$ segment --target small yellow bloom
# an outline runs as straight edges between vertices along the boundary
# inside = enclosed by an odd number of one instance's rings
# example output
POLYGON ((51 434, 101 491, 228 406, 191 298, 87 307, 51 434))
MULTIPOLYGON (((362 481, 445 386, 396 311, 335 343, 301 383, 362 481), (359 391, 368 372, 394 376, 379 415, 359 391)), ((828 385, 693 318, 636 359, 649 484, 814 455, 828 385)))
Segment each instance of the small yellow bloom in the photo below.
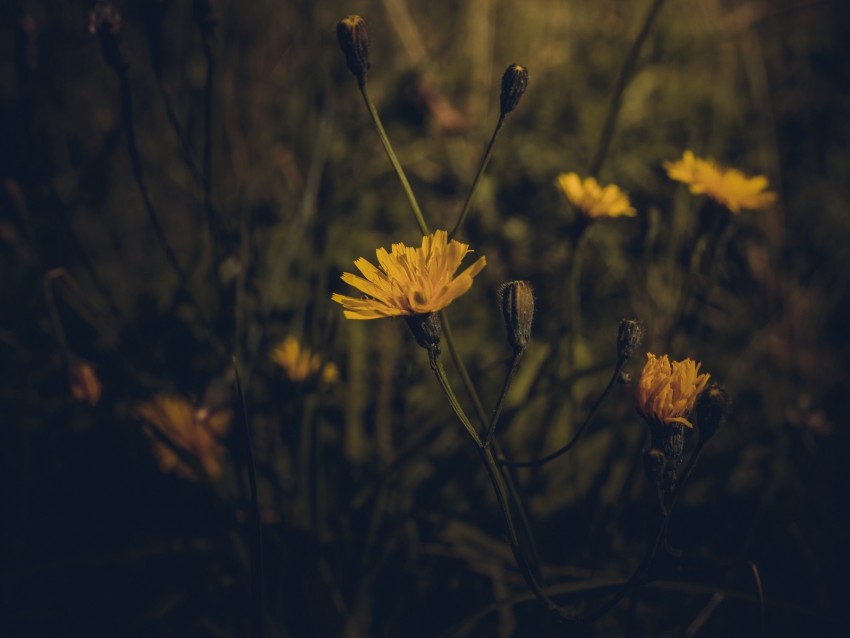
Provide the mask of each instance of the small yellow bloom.
POLYGON ((743 209, 757 210, 766 208, 776 200, 776 193, 765 190, 768 186, 767 178, 761 175, 749 177, 735 168, 725 168, 710 160, 705 160, 697 157, 689 150, 685 150, 682 159, 675 162, 663 162, 669 178, 689 185, 691 193, 697 195, 704 194, 725 206, 732 212, 737 214, 743 209))
POLYGON ((231 426, 232 412, 228 409, 213 411, 203 408, 196 409, 190 401, 180 396, 167 394, 158 394, 150 401, 136 407, 136 415, 145 423, 145 432, 152 441, 154 454, 161 470, 166 473, 173 471, 179 475, 194 480, 198 478, 192 466, 186 461, 186 457, 194 457, 212 479, 222 475, 224 457, 227 451, 222 441, 231 426))
POLYGON ((632 207, 628 196, 615 185, 600 186, 595 178, 589 177, 582 181, 576 173, 566 173, 558 176, 557 183, 569 201, 585 215, 591 219, 603 217, 636 216, 636 210, 632 207))
POLYGON ((464 257, 470 251, 468 245, 454 240, 449 241, 446 230, 438 230, 431 235, 423 236, 421 248, 409 247, 401 243, 394 243, 389 254, 383 247, 376 250, 379 269, 363 257, 353 262, 365 277, 343 272, 342 280, 366 294, 363 298, 356 298, 334 293, 331 299, 343 305, 345 317, 349 319, 373 319, 395 316, 405 316, 434 313, 448 306, 453 300, 467 292, 472 285, 473 279, 486 265, 486 258, 482 257, 455 277, 455 273, 464 257))
POLYGON ((80 359, 76 359, 71 362, 68 370, 70 391, 73 399, 79 403, 86 403, 93 407, 98 403, 102 394, 102 385, 97 375, 93 366, 89 363, 80 359))
POLYGON ((682 361, 670 362, 667 355, 659 357, 647 352, 647 361, 643 369, 640 381, 637 388, 637 410, 647 419, 656 423, 680 423, 688 427, 694 427, 687 418, 693 409, 697 397, 707 385, 710 375, 707 373, 699 374, 700 364, 689 358, 682 361))
POLYGON ((288 378, 295 383, 302 382, 315 375, 322 369, 322 379, 328 382, 335 381, 338 377, 338 369, 334 363, 328 363, 322 368, 322 358, 301 345, 298 339, 293 336, 289 336, 271 350, 270 356, 272 360, 283 368, 288 378))

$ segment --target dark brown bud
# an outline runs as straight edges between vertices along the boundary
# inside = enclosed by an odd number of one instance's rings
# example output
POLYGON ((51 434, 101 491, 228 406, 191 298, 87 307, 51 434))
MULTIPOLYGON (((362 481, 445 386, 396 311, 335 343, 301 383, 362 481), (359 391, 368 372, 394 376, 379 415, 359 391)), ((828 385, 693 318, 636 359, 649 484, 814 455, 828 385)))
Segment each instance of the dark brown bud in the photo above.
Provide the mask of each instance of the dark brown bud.
POLYGON ((417 314, 406 316, 405 319, 418 344, 425 349, 439 351, 442 334, 442 327, 438 315, 434 313, 428 314, 417 314))
POLYGON ((617 344, 617 351, 618 357, 622 360, 626 360, 631 358, 636 350, 640 345, 643 339, 644 331, 641 325, 637 320, 629 319, 623 319, 620 323, 618 331, 617 344))
POLYGON ((512 64, 507 68, 502 77, 500 98, 501 116, 503 117, 514 110, 519 103, 527 88, 529 75, 526 67, 516 64, 512 64))
POLYGON ((520 280, 504 283, 499 292, 501 308, 507 331, 507 339, 515 351, 520 351, 525 349, 530 339, 534 310, 534 299, 532 286, 529 282, 520 280))
POLYGON ((110 3, 98 2, 89 15, 89 33, 98 36, 100 42, 102 54, 106 63, 120 74, 124 74, 129 66, 121 37, 121 30, 122 22, 120 14, 110 3))
POLYGON ((357 14, 345 18, 337 24, 337 34, 340 47, 345 55, 347 66, 357 79, 361 88, 365 83, 367 73, 370 67, 369 54, 369 38, 365 20, 357 14))
POLYGON ((698 397, 695 404, 695 419, 701 436, 705 441, 714 435, 725 420, 728 410, 728 394, 723 386, 712 382, 698 397))

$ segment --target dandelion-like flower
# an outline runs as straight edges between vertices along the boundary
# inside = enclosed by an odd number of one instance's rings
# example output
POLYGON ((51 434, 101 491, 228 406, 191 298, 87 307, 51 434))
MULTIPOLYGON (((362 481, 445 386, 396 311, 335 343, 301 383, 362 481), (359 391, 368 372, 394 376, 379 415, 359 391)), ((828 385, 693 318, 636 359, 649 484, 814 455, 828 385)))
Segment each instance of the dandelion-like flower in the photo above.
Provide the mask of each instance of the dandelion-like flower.
POLYGON ((681 159, 674 162, 664 162, 664 166, 670 179, 688 184, 692 194, 699 195, 704 194, 726 207, 733 213, 740 213, 742 209, 756 210, 765 208, 776 200, 776 193, 767 190, 768 180, 763 174, 751 177, 734 168, 725 168, 713 161, 696 157, 690 150, 686 150, 681 159))
POLYGON ((657 424, 672 424, 679 423, 692 429, 693 425, 688 419, 698 396, 706 386, 710 377, 708 373, 699 374, 700 364, 689 358, 682 361, 670 361, 667 355, 657 357, 651 353, 647 353, 647 361, 643 369, 640 381, 637 388, 637 409, 649 422, 657 424))
POLYGON ((338 379, 339 371, 335 363, 329 362, 323 366, 321 357, 302 345, 296 337, 288 336, 271 350, 270 357, 273 362, 281 366, 290 380, 295 383, 302 382, 318 374, 321 369, 322 381, 332 382, 338 379))
POLYGON ((583 180, 575 173, 566 173, 558 176, 557 183, 569 201, 586 216, 591 219, 605 217, 636 216, 636 210, 632 207, 628 196, 615 185, 611 184, 602 188, 594 177, 589 177, 583 180))
POLYGON ((470 289, 474 277, 486 266, 486 260, 483 256, 459 274, 455 275, 465 255, 470 252, 469 245, 453 240, 449 241, 446 230, 437 230, 434 234, 423 236, 421 247, 409 247, 401 243, 394 243, 389 253, 383 248, 376 249, 378 268, 363 257, 354 262, 364 277, 347 272, 342 274, 341 279, 364 293, 365 297, 357 298, 334 293, 331 298, 343 306, 345 318, 362 320, 396 316, 425 315, 439 311, 470 289))
POLYGON ((154 455, 161 470, 166 473, 171 472, 194 480, 198 478, 187 458, 194 458, 211 478, 218 478, 223 472, 223 460, 227 451, 222 441, 231 427, 232 411, 225 409, 213 411, 203 408, 197 408, 187 399, 178 395, 158 394, 150 401, 136 407, 136 415, 145 423, 145 432, 152 441, 154 455))

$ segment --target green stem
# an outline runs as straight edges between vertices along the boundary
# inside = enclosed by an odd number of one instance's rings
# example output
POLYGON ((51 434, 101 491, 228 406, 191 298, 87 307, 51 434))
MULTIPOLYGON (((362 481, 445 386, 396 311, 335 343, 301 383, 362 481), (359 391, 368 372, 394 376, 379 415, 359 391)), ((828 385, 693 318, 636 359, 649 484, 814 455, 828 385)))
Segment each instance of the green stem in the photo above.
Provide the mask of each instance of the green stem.
POLYGON ((252 448, 251 436, 247 412, 247 407, 240 379, 236 358, 232 357, 232 364, 235 376, 236 387, 241 407, 241 416, 243 424, 244 439, 251 498, 251 510, 250 515, 252 526, 254 530, 254 538, 251 544, 252 610, 252 626, 251 637, 256 638, 262 638, 263 632, 263 569, 262 530, 259 507, 255 461, 252 448))
POLYGON ((504 466, 511 467, 538 467, 564 454, 577 444, 580 438, 591 422, 604 400, 615 384, 627 360, 620 358, 609 381, 602 393, 592 406, 584 422, 570 441, 557 450, 541 458, 525 461, 513 461, 505 459, 500 459, 500 463, 504 466))
POLYGON ((503 126, 505 119, 504 113, 499 119, 480 163, 478 170, 472 183, 462 210, 454 227, 449 234, 449 239, 453 239, 460 231, 470 211, 473 198, 481 178, 490 160, 496 139, 503 126))
POLYGON ((432 369, 453 410, 477 448, 482 448, 483 444, 477 432, 465 414, 456 397, 453 390, 450 385, 444 369, 438 348, 431 348, 428 350, 429 356, 429 362, 432 369))
POLYGON ((652 24, 665 0, 654 0, 645 18, 641 28, 628 53, 618 76, 608 107, 596 153, 590 168, 590 175, 596 176, 601 169, 608 151, 615 130, 616 120, 622 105, 622 97, 626 87, 634 71, 640 51, 649 34, 652 24))
POLYGON ((471 438, 484 465, 494 490, 508 533, 511 548, 518 566, 528 586, 549 611, 563 620, 574 620, 573 616, 554 602, 546 593, 538 582, 530 564, 521 549, 519 538, 511 513, 511 498, 503 475, 495 459, 491 447, 485 447, 460 406, 449 383, 442 365, 438 348, 430 348, 429 353, 429 360, 436 377, 458 418, 471 438))
POLYGON ((496 406, 491 417, 489 425, 484 441, 484 446, 489 447, 491 443, 497 424, 501 414, 505 398, 518 369, 520 361, 525 349, 515 351, 511 366, 504 380, 502 388, 498 398, 496 406))
POLYGON ((369 95, 365 81, 359 84, 360 91, 370 115, 374 123, 386 153, 393 167, 406 195, 409 204, 418 224, 420 230, 423 235, 428 235, 430 232, 421 210, 404 171, 400 164, 387 136, 378 113, 369 95))

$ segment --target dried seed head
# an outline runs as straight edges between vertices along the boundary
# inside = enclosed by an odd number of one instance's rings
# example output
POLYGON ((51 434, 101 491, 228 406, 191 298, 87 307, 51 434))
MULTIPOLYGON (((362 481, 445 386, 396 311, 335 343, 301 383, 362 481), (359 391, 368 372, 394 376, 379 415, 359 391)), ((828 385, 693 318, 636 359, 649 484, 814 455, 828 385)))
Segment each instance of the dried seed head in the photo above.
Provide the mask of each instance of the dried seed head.
POLYGON ((705 441, 714 435, 725 420, 729 406, 728 394, 724 387, 716 383, 712 383, 698 396, 695 406, 695 416, 700 435, 705 441))
POLYGON ((526 67, 516 64, 512 64, 507 68, 502 77, 500 98, 501 116, 503 117, 514 110, 519 103, 527 88, 529 75, 526 67))
POLYGON ((619 359, 624 360, 630 359, 641 343, 643 338, 644 332, 643 328, 637 320, 629 319, 623 319, 620 323, 618 331, 617 344, 617 352, 619 359))
POLYGON ((337 35, 340 47, 346 58, 347 66, 357 79, 361 87, 365 84, 367 71, 370 67, 369 54, 369 38, 365 20, 358 15, 351 15, 340 21, 337 26, 337 35))
POLYGON ((121 30, 122 22, 120 14, 110 3, 98 2, 95 7, 89 14, 89 34, 99 36, 102 54, 106 62, 120 74, 124 74, 129 66, 121 37, 121 30))
POLYGON ((534 312, 534 299, 532 286, 529 282, 519 280, 506 283, 499 290, 501 308, 507 331, 508 341, 515 351, 525 350, 531 335, 531 330, 534 312))
POLYGON ((404 317, 410 329, 420 346, 430 351, 435 349, 439 352, 442 333, 442 329, 438 315, 434 313, 422 314, 409 315, 404 317))

